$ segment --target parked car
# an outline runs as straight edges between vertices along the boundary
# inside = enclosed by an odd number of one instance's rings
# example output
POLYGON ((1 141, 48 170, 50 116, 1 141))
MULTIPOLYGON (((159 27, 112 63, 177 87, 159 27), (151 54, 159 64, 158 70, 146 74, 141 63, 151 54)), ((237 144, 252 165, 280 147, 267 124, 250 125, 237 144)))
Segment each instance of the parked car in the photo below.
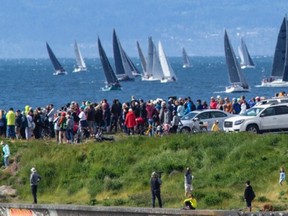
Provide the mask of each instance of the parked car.
POLYGON ((224 122, 224 130, 228 132, 233 131, 247 131, 255 133, 269 132, 280 131, 288 131, 288 103, 267 103, 260 105, 256 105, 248 110, 244 113, 238 116, 227 118, 224 122))
POLYGON ((258 102, 255 104, 258 105, 270 104, 274 103, 272 104, 281 103, 288 103, 288 97, 272 97, 274 98, 265 99, 258 102))
POLYGON ((207 125, 207 130, 210 131, 212 126, 216 119, 217 121, 218 119, 220 129, 223 129, 222 126, 225 119, 234 115, 221 110, 213 109, 206 109, 204 110, 198 110, 192 111, 182 117, 179 124, 178 129, 179 132, 191 132, 194 125, 195 124, 200 124, 207 125))

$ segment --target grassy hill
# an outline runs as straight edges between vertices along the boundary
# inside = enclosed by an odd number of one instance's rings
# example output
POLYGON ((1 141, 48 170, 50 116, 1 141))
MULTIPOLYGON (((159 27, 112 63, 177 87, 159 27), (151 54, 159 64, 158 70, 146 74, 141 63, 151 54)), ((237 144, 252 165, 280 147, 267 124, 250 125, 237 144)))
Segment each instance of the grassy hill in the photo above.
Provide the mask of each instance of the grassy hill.
POLYGON ((0 185, 12 185, 18 192, 17 198, 5 201, 31 203, 32 197, 29 184, 30 168, 35 166, 42 178, 38 188, 38 197, 39 203, 63 204, 72 204, 118 206, 128 206, 151 207, 151 197, 149 187, 149 181, 152 171, 162 172, 162 196, 164 207, 181 208, 184 197, 184 172, 187 166, 192 168, 194 193, 197 197, 199 209, 238 209, 244 207, 243 195, 246 180, 250 180, 256 194, 256 199, 254 203, 254 210, 261 209, 265 203, 271 204, 278 210, 287 209, 287 184, 280 186, 278 182, 279 176, 279 170, 281 166, 287 167, 288 153, 288 134, 279 134, 255 135, 247 133, 213 133, 209 134, 186 135, 180 134, 155 138, 140 136, 131 137, 119 136, 115 142, 104 142, 100 143, 92 141, 84 144, 71 145, 67 144, 59 145, 52 141, 8 141, 12 155, 10 168, 0 170, 0 185))

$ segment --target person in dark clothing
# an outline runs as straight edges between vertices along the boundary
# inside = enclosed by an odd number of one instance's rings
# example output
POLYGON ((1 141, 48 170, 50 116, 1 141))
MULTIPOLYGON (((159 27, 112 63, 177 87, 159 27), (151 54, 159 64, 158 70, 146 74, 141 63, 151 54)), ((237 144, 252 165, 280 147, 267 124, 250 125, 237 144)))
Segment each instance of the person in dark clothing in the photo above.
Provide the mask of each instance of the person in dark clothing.
POLYGON ((37 204, 37 191, 38 183, 41 179, 41 177, 37 172, 35 168, 34 167, 32 168, 31 169, 30 182, 31 190, 33 197, 33 202, 34 200, 33 204, 37 204))
POLYGON ((248 181, 250 180, 246 181, 246 187, 244 193, 244 198, 246 202, 246 205, 250 212, 252 211, 252 202, 255 197, 255 194, 251 185, 250 186, 250 181, 248 181))
POLYGON ((16 134, 16 138, 19 139, 21 138, 21 134, 20 132, 22 125, 22 115, 20 110, 17 110, 16 112, 15 127, 16 134))
POLYGON ((157 173, 155 172, 153 172, 150 179, 151 192, 152 196, 152 207, 155 208, 155 201, 156 197, 157 197, 160 209, 161 207, 162 209, 162 203, 160 189, 162 183, 161 179, 157 173))
POLYGON ((121 115, 122 107, 122 106, 118 99, 114 99, 113 102, 112 106, 111 107, 111 128, 110 130, 114 129, 115 131, 116 134, 118 129, 119 123, 119 119, 121 115))

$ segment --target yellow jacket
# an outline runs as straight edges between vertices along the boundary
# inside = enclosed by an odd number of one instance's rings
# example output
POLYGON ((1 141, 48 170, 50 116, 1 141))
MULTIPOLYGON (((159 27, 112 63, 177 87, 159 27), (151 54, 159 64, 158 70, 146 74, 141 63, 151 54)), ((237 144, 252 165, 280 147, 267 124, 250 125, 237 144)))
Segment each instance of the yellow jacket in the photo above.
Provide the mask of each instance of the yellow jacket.
POLYGON ((184 200, 184 205, 188 200, 190 202, 192 207, 196 209, 197 207, 197 200, 194 198, 190 198, 192 197, 188 198, 184 200))
POLYGON ((14 111, 10 110, 9 110, 6 115, 7 123, 8 126, 13 125, 15 125, 15 115, 14 111))

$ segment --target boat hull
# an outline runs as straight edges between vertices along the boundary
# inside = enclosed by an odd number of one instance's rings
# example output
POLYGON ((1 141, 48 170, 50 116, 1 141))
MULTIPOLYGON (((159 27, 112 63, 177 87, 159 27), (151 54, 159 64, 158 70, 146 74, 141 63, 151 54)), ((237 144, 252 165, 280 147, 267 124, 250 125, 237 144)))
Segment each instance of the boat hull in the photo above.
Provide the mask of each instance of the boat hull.
POLYGON ((176 82, 176 79, 174 78, 165 78, 159 81, 162 83, 175 82, 176 82))
POLYGON ((88 71, 87 70, 87 68, 75 68, 73 71, 73 73, 84 72, 88 71))
POLYGON ((288 87, 288 82, 286 82, 281 79, 275 79, 277 80, 270 81, 270 82, 266 80, 263 80, 261 84, 262 87, 288 87))
POLYGON ((233 85, 226 87, 226 91, 224 92, 228 93, 232 93, 245 92, 250 92, 250 88, 243 88, 242 86, 238 85, 233 85))
POLYGON ((121 87, 113 85, 109 86, 106 86, 102 88, 101 87, 102 91, 109 91, 118 90, 122 90, 121 87))
POLYGON ((67 72, 65 71, 56 71, 52 74, 55 75, 67 75, 67 72))
POLYGON ((241 69, 245 69, 248 68, 252 69, 256 67, 255 66, 247 65, 241 65, 241 69))
POLYGON ((152 77, 154 76, 146 77, 142 76, 141 80, 142 78, 142 81, 158 81, 160 80, 152 77))

